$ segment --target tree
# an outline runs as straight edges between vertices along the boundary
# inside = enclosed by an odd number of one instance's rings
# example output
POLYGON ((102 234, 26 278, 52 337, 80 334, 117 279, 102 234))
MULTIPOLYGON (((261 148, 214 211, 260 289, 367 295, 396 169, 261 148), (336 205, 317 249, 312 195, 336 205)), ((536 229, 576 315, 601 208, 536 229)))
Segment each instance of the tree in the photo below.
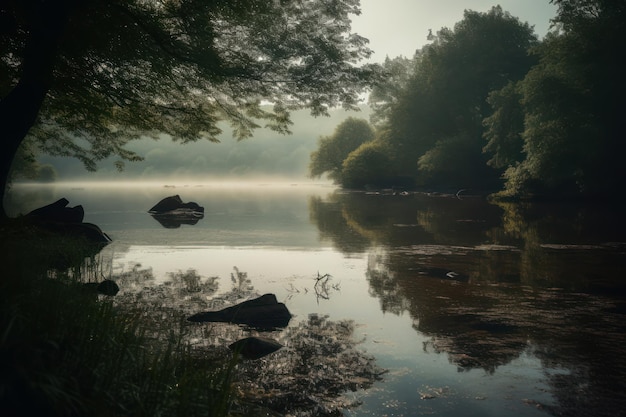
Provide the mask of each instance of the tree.
POLYGON ((372 141, 363 144, 349 154, 347 158, 343 161, 340 182, 344 188, 363 188, 369 185, 374 186, 385 186, 390 184, 395 178, 395 172, 393 164, 385 145, 378 141, 372 141))
POLYGON ((401 56, 391 59, 387 56, 382 66, 383 76, 373 87, 368 99, 368 103, 372 110, 370 118, 371 123, 377 126, 381 125, 388 119, 389 113, 393 105, 397 102, 398 98, 407 87, 410 78, 414 73, 416 58, 411 59, 401 56))
POLYGON ((337 126, 337 127, 332 135, 320 137, 318 149, 311 154, 311 159, 309 167, 309 173, 311 177, 318 178, 327 173, 330 179, 341 183, 343 165, 344 161, 350 153, 363 144, 374 139, 374 131, 366 120, 350 117, 337 126))
POLYGON ((481 153, 484 145, 482 120, 492 112, 487 102, 489 93, 522 78, 535 62, 535 57, 529 55, 527 50, 538 42, 531 27, 505 12, 498 6, 485 13, 466 10, 463 19, 454 26, 454 30, 444 28, 438 32, 432 44, 426 46, 416 57, 415 73, 408 82, 407 87, 390 110, 387 126, 390 132, 389 137, 401 175, 417 177, 422 185, 439 186, 464 186, 483 182, 490 183, 499 174, 485 167, 488 158, 481 153), (464 163, 450 165, 451 158, 457 161, 464 158, 464 163))
POLYGON ((54 155, 72 156, 81 160, 87 169, 95 169, 95 163, 112 155, 119 156, 118 166, 141 157, 123 147, 131 140, 143 135, 155 137, 159 132, 183 143, 203 138, 215 142, 220 132, 219 121, 229 121, 237 138, 246 138, 262 123, 281 133, 288 132, 290 110, 306 107, 315 115, 323 115, 330 106, 342 105, 346 108, 355 108, 359 94, 378 74, 376 65, 357 66, 360 60, 370 55, 366 39, 350 32, 350 14, 359 14, 359 0, 283 0, 277 1, 255 0, 7 0, 0 3, 0 122, 3 129, 0 144, 0 193, 4 195, 11 164, 19 146, 27 135, 33 138, 41 150, 54 155), (259 106, 264 101, 273 103, 273 111, 266 111, 259 106))
POLYGON ((522 96, 519 82, 510 82, 500 90, 492 91, 487 98, 487 102, 493 109, 493 113, 483 120, 483 126, 485 127, 484 136, 487 142, 482 151, 491 156, 487 164, 497 169, 506 169, 523 160, 523 141, 521 136, 524 129, 524 112, 521 104, 522 96))
POLYGON ((484 190, 498 188, 497 178, 486 162, 482 151, 482 144, 480 135, 461 134, 436 141, 436 143, 418 159, 417 166, 420 171, 422 184, 435 184, 440 188, 471 188, 484 190))
MULTIPOLYGON (((620 58, 625 53, 623 40, 626 35, 626 3, 606 0, 554 0, 559 9, 555 21, 557 29, 550 34, 535 51, 540 60, 517 86, 524 120, 520 135, 523 141, 523 158, 511 164, 505 173, 506 183, 505 194, 521 196, 535 194, 598 197, 610 197, 623 187, 626 177, 623 156, 626 152, 626 143, 623 139, 623 115, 626 111, 626 105, 623 98, 626 94, 626 81, 622 75, 623 65, 620 58)), ((508 141, 505 132, 491 131, 490 145, 500 146, 508 141)), ((496 114, 506 109, 507 103, 494 102, 496 114)))

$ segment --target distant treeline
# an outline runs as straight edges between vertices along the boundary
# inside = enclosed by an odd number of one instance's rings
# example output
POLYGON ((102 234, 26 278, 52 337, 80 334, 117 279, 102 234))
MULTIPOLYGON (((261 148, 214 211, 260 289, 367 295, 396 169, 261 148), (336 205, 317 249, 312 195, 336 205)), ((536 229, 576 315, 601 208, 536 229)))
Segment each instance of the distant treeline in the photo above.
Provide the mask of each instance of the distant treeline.
POLYGON ((437 189, 467 188, 496 191, 502 196, 610 197, 618 194, 626 179, 624 124, 626 83, 621 71, 625 46, 626 2, 610 0, 554 0, 558 10, 550 32, 540 42, 530 26, 496 6, 484 14, 469 10, 453 29, 444 28, 428 37, 432 42, 420 50, 412 58, 398 57, 384 61, 385 81, 375 86, 369 99, 373 112, 369 122, 362 119, 346 119, 331 136, 320 138, 318 149, 311 156, 310 175, 314 177, 326 174, 340 185, 351 188, 401 186, 437 189))

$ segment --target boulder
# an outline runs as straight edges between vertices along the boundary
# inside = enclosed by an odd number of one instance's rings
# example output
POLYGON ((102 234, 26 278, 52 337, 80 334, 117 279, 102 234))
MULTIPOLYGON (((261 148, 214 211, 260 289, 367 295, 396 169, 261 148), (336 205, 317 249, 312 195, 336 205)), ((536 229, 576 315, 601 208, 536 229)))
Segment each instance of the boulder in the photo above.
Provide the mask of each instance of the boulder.
POLYGON ((71 223, 56 225, 60 232, 85 239, 91 243, 103 244, 105 245, 111 242, 112 240, 106 233, 102 231, 100 227, 92 223, 85 222, 83 223, 71 223))
POLYGON ((197 224, 199 220, 203 218, 202 213, 198 214, 199 213, 177 210, 163 214, 152 214, 152 217, 160 224, 165 228, 169 229, 180 228, 183 224, 188 225, 193 225, 197 224))
POLYGON ((178 194, 174 196, 166 197, 153 206, 148 212, 157 215, 161 215, 165 214, 172 213, 176 214, 176 212, 180 213, 187 212, 204 213, 204 208, 200 206, 194 202, 190 202, 184 203, 178 194))
POLYGON ((85 291, 91 293, 95 293, 110 296, 115 296, 119 291, 119 287, 116 282, 112 280, 107 279, 99 283, 87 283, 83 284, 85 291))
POLYGON ((284 303, 279 303, 274 294, 266 294, 255 299, 245 301, 230 307, 217 311, 201 312, 188 317, 187 321, 198 322, 226 322, 230 323, 241 324, 260 329, 268 329, 283 328, 287 326, 292 316, 284 303))
POLYGON ((107 244, 113 240, 95 224, 83 222, 84 216, 84 210, 82 206, 68 207, 69 202, 66 198, 62 198, 53 203, 36 209, 26 214, 25 218, 31 221, 39 227, 56 234, 61 235, 82 238, 90 243, 103 244, 107 244))
POLYGON ((69 201, 65 198, 61 198, 55 202, 45 206, 36 209, 25 215, 34 220, 42 222, 71 223, 82 223, 84 218, 84 208, 80 205, 73 207, 67 207, 69 201))
POLYGON ((283 347, 280 343, 272 339, 254 336, 242 339, 229 345, 229 349, 242 356, 243 358, 251 360, 259 359, 276 351, 283 347))
POLYGON ((183 224, 194 225, 204 217, 204 208, 194 202, 183 202, 179 195, 174 195, 161 200, 148 211, 164 228, 178 228, 183 224))
POLYGON ((98 284, 97 288, 97 292, 104 295, 111 296, 115 296, 119 291, 119 287, 114 280, 106 279, 98 284))

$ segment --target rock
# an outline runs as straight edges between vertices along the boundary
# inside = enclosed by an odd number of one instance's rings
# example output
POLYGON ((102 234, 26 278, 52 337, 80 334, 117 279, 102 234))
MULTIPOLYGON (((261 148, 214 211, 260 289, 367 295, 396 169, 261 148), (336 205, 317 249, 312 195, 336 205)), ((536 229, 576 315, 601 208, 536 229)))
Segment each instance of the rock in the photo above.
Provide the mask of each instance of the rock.
POLYGON ((199 220, 203 218, 203 214, 201 213, 190 212, 183 210, 172 210, 174 211, 163 214, 152 214, 152 217, 160 223, 164 227, 169 229, 180 228, 182 224, 189 225, 193 225, 197 224, 199 220))
POLYGON ((183 224, 194 225, 204 217, 204 208, 196 203, 192 202, 184 203, 178 194, 161 200, 148 211, 161 225, 167 228, 178 228, 183 224))
POLYGON ((96 225, 91 223, 69 223, 63 225, 61 229, 67 233, 79 237, 83 237, 90 242, 95 243, 107 244, 113 240, 96 225))
POLYGON ((185 210, 200 213, 204 213, 204 208, 193 202, 184 203, 178 194, 174 196, 166 197, 160 201, 148 211, 152 214, 164 214, 178 210, 185 210))
POLYGON ((278 350, 284 346, 272 339, 259 337, 249 337, 240 340, 229 345, 229 349, 230 349, 239 354, 246 359, 255 360, 270 354, 278 350))
POLYGON ((38 221, 45 222, 70 223, 82 223, 84 218, 84 211, 83 207, 79 205, 74 207, 66 207, 70 202, 65 198, 61 198, 55 202, 45 206, 36 209, 28 213, 27 216, 38 221))
POLYGON ((76 237, 85 239, 90 243, 103 244, 107 244, 113 240, 95 224, 83 222, 84 216, 84 208, 80 205, 73 207, 65 207, 70 203, 66 198, 62 198, 53 203, 34 210, 28 213, 25 217, 30 220, 43 229, 61 235, 76 237))
POLYGON ((249 300, 227 308, 217 311, 203 312, 192 315, 186 320, 194 322, 228 322, 238 324, 242 324, 261 329, 270 329, 286 327, 292 316, 284 303, 278 303, 275 294, 266 294, 255 299, 249 300))
POLYGON ((98 293, 104 295, 111 296, 115 296, 119 291, 119 287, 115 281, 107 279, 99 283, 87 283, 83 284, 85 290, 90 293, 98 293))
POLYGON ((115 296, 119 291, 119 287, 116 283, 115 281, 107 279, 103 281, 98 284, 97 289, 98 293, 109 296, 115 296))

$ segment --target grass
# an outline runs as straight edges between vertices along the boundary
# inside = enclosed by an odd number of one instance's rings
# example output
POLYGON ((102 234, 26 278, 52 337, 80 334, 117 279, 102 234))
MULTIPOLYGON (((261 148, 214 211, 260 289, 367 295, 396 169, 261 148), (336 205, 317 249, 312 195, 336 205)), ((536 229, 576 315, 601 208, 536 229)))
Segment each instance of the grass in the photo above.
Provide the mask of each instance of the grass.
POLYGON ((78 268, 60 269, 51 275, 49 267, 62 260, 63 267, 74 265, 93 253, 82 251, 88 248, 86 243, 45 234, 27 224, 0 224, 0 412, 2 416, 201 416, 226 416, 229 412, 234 361, 216 362, 184 341, 184 324, 157 335, 142 318, 145 312, 128 312, 115 307, 111 300, 86 290, 81 281, 85 278, 78 268))

